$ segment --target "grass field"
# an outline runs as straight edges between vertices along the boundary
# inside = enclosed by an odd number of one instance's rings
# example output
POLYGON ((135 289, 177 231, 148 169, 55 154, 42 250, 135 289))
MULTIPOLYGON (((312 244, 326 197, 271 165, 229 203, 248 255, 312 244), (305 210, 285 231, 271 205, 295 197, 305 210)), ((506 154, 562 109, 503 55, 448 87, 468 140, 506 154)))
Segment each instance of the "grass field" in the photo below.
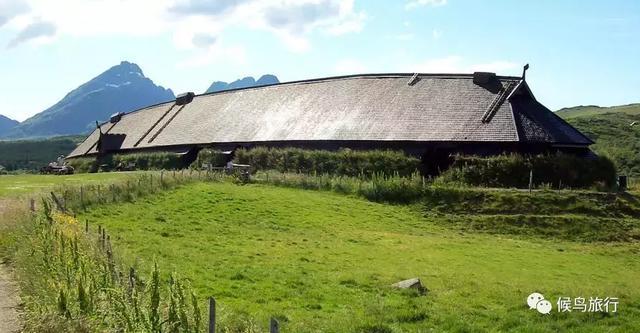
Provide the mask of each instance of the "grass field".
POLYGON ((14 197, 27 194, 31 194, 54 186, 63 184, 68 185, 76 185, 96 183, 102 183, 124 178, 133 173, 123 172, 116 173, 99 173, 87 174, 65 175, 36 175, 30 174, 8 175, 0 175, 0 197, 14 197))
POLYGON ((349 332, 504 331, 542 332, 569 331, 592 332, 610 331, 625 332, 640 331, 640 246, 638 242, 586 243, 544 239, 539 236, 520 237, 470 232, 448 227, 441 213, 425 213, 424 205, 398 206, 372 203, 361 199, 337 194, 266 186, 198 183, 126 204, 99 206, 78 217, 106 226, 121 257, 148 272, 155 259, 166 277, 171 270, 190 280, 203 301, 208 296, 215 296, 226 314, 253 319, 265 329, 270 315, 279 318, 284 332, 349 332), (616 297, 620 299, 619 312, 614 314, 557 313, 554 303, 561 297, 616 297), (541 292, 554 304, 554 311, 547 317, 527 308, 525 298, 534 291, 541 292), (390 283, 419 276, 430 291, 424 296, 392 289, 390 283))

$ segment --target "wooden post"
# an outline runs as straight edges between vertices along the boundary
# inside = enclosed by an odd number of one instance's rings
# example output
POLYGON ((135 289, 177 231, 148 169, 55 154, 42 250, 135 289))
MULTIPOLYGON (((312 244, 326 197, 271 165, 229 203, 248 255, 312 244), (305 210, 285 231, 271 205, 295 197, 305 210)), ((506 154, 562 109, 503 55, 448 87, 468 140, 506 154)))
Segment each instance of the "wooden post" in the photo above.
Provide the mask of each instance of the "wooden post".
POLYGON ((274 318, 272 317, 270 320, 270 333, 279 333, 279 325, 278 321, 274 318))
POLYGON ((533 169, 530 170, 529 181, 529 193, 533 192, 532 191, 533 183, 533 169))
POLYGON ((162 170, 160 174, 160 180, 161 186, 163 181, 163 176, 164 170, 162 170))
POLYGON ((215 321, 216 317, 215 313, 215 309, 216 303, 215 305, 215 300, 212 296, 209 299, 209 328, 208 332, 211 333, 215 333, 215 321))
POLYGON ((35 200, 32 198, 30 198, 29 204, 30 210, 31 212, 35 212, 35 200))
POLYGON ((54 202, 59 210, 65 213, 66 213, 66 210, 63 203, 62 203, 54 193, 55 192, 50 192, 50 193, 52 197, 54 202))
POLYGON ((132 267, 130 267, 129 274, 129 288, 131 292, 135 286, 135 269, 132 267))
POLYGON ((81 206, 84 210, 84 192, 82 184, 80 187, 80 196, 81 206))
POLYGON ((85 220, 85 232, 88 233, 89 231, 89 224, 88 220, 89 219, 85 220))

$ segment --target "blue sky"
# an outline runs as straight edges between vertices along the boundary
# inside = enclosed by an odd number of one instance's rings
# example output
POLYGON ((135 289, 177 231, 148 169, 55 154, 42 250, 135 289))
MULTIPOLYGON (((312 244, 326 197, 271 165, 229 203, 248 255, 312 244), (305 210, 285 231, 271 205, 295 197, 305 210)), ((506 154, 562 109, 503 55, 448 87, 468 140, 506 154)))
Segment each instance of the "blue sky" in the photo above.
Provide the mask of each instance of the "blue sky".
POLYGON ((74 88, 123 60, 136 62, 155 83, 172 89, 177 93, 188 91, 203 92, 213 80, 231 81, 248 75, 275 74, 283 81, 368 72, 472 72, 476 70, 492 71, 506 75, 520 75, 524 63, 531 63, 527 78, 537 99, 553 110, 568 106, 593 104, 605 106, 640 102, 640 1, 636 1, 466 0, 154 0, 0 0, 0 99, 5 107, 0 113, 20 121, 52 105, 74 88))

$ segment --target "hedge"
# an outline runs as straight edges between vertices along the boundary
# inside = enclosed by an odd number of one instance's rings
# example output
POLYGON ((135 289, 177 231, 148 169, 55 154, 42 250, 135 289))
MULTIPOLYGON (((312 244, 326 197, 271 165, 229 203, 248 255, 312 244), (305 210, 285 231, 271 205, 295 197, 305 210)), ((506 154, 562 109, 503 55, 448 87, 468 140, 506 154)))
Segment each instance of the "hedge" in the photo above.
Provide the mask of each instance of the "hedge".
POLYGON ((419 159, 405 154, 399 151, 383 150, 357 151, 345 149, 337 151, 317 150, 305 150, 296 148, 272 149, 261 147, 257 147, 249 150, 239 149, 236 153, 234 162, 241 164, 249 164, 256 170, 276 170, 282 172, 287 172, 309 174, 324 174, 344 176, 358 176, 371 177, 375 174, 382 175, 389 175, 410 176, 419 170, 421 163, 419 159))
POLYGON ((183 161, 180 155, 174 153, 164 152, 155 152, 151 153, 119 154, 105 156, 100 159, 86 157, 67 159, 68 164, 74 167, 75 171, 79 173, 93 172, 97 172, 101 166, 105 166, 108 170, 116 168, 121 163, 125 166, 131 163, 135 163, 135 170, 159 170, 178 169, 183 167, 183 161))
POLYGON ((554 188, 585 188, 596 187, 600 189, 611 189, 615 184, 616 170, 612 161, 606 157, 600 156, 589 159, 567 154, 556 154, 528 156, 519 154, 503 155, 491 157, 464 156, 460 155, 455 156, 452 166, 439 177, 438 181, 459 183, 472 186, 523 188, 528 188, 530 172, 533 171, 533 187, 550 186, 554 188))

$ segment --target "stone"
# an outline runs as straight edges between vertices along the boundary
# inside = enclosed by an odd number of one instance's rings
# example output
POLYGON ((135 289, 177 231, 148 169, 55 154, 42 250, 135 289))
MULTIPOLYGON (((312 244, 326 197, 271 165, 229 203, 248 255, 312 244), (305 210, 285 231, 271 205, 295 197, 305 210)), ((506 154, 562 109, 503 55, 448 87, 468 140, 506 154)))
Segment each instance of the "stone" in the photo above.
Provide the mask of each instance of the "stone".
POLYGON ((418 290, 420 294, 425 294, 428 290, 424 287, 419 278, 413 278, 405 280, 392 284, 393 287, 401 289, 414 289, 418 290))

